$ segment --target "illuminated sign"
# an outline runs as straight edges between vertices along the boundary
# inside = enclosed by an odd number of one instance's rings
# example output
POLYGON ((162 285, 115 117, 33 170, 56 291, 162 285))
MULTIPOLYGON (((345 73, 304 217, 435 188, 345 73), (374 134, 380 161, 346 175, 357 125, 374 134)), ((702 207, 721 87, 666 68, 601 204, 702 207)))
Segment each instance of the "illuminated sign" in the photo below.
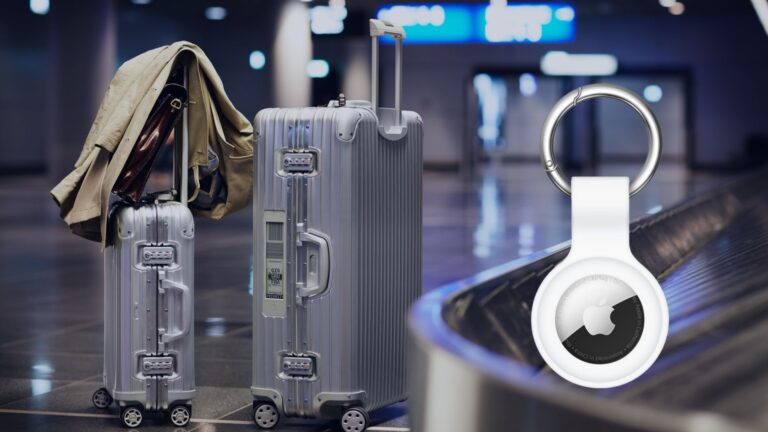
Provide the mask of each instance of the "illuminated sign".
MULTIPOLYGON (((380 9, 377 18, 399 24, 406 30, 406 43, 460 43, 469 41, 473 39, 474 18, 472 9, 464 5, 437 5, 423 6, 390 6, 380 9)), ((389 38, 384 38, 385 42, 389 38)))
POLYGON ((548 75, 563 76, 606 76, 615 74, 618 68, 618 61, 615 56, 608 54, 571 54, 560 51, 550 51, 543 56, 541 60, 540 65, 542 72, 548 75))
POLYGON ((573 41, 575 33, 575 10, 572 5, 565 3, 513 4, 498 3, 489 4, 401 5, 389 5, 380 8, 377 15, 379 19, 390 21, 402 25, 407 33, 406 43, 552 43, 573 41))

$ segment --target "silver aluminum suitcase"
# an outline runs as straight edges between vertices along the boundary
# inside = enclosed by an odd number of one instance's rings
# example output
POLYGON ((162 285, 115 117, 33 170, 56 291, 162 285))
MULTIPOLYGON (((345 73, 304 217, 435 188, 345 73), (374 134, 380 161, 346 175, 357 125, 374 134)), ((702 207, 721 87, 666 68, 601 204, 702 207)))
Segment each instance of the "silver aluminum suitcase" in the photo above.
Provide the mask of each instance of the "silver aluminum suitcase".
MULTIPOLYGON (((146 411, 164 412, 175 426, 185 426, 191 418, 191 400, 195 397, 194 348, 194 219, 183 197, 187 197, 187 172, 181 168, 181 202, 173 201, 173 193, 156 195, 154 199, 134 206, 120 203, 111 208, 109 226, 110 241, 104 252, 105 277, 104 316, 104 345, 103 386, 93 394, 92 401, 97 408, 106 409, 116 400, 120 408, 120 419, 126 427, 139 427, 146 411)), ((188 147, 186 133, 181 133, 183 142, 181 160, 187 160, 188 147)), ((185 109, 182 128, 186 131, 187 115, 185 109)))
POLYGON ((367 412, 406 399, 406 312, 421 292, 421 230, 422 120, 416 113, 399 110, 402 29, 372 19, 373 63, 373 102, 334 100, 328 107, 261 110, 256 117, 256 177, 254 193, 254 313, 252 394, 254 398, 253 419, 260 428, 273 428, 281 416, 340 419, 344 431, 362 431, 368 423, 367 412), (396 40, 396 109, 376 109, 378 35, 391 34, 396 40))

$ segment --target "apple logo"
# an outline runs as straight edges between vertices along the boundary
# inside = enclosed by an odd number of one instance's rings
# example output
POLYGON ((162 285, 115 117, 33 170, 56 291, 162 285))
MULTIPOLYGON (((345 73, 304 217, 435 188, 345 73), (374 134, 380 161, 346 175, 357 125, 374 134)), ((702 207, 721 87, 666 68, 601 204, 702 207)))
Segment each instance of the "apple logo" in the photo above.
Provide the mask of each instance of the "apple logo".
POLYGON ((588 333, 593 336, 597 334, 609 335, 614 331, 615 325, 610 318, 614 308, 611 306, 605 305, 606 299, 602 298, 598 305, 592 305, 586 308, 583 313, 583 320, 584 326, 588 333))

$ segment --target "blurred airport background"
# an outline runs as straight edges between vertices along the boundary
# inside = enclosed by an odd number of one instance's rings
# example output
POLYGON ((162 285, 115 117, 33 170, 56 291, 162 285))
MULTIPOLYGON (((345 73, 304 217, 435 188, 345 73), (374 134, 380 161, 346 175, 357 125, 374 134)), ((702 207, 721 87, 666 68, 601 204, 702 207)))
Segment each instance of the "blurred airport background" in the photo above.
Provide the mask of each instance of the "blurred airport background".
MULTIPOLYGON (((251 119, 261 107, 323 104, 342 91, 350 99, 369 99, 369 44, 366 19, 375 15, 405 24, 409 37, 405 53, 404 106, 421 114, 428 127, 425 139, 425 164, 428 169, 472 171, 481 161, 535 162, 540 124, 551 104, 568 90, 591 81, 622 84, 645 96, 661 121, 665 141, 664 160, 693 169, 737 169, 767 160, 768 130, 762 99, 768 92, 768 37, 750 1, 588 0, 520 5, 503 1, 388 2, 373 0, 320 0, 307 2, 279 0, 83 0, 75 2, 50 0, 4 1, 0 18, 0 150, 0 173, 50 173, 54 179, 71 167, 111 76, 120 63, 150 48, 185 39, 200 45, 211 58, 236 106, 251 119)), ((559 153, 569 167, 590 168, 606 162, 633 162, 645 157, 644 130, 630 109, 616 102, 601 101, 575 109, 561 135, 566 145, 559 153)), ((391 75, 386 56, 382 63, 384 104, 391 103, 391 75)))

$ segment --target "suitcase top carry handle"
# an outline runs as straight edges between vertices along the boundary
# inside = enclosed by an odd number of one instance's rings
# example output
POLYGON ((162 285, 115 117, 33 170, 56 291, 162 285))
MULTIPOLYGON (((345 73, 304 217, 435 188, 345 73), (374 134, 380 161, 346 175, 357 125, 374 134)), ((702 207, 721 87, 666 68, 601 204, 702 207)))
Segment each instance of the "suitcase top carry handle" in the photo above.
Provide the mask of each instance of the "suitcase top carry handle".
POLYGON ((406 34, 404 30, 401 26, 382 20, 370 19, 370 34, 372 41, 372 77, 371 104, 374 112, 377 112, 379 103, 378 93, 379 81, 379 47, 378 38, 384 36, 390 36, 396 41, 395 54, 395 117, 394 124, 395 128, 399 128, 402 124, 401 99, 402 89, 402 41, 406 38, 406 34))

